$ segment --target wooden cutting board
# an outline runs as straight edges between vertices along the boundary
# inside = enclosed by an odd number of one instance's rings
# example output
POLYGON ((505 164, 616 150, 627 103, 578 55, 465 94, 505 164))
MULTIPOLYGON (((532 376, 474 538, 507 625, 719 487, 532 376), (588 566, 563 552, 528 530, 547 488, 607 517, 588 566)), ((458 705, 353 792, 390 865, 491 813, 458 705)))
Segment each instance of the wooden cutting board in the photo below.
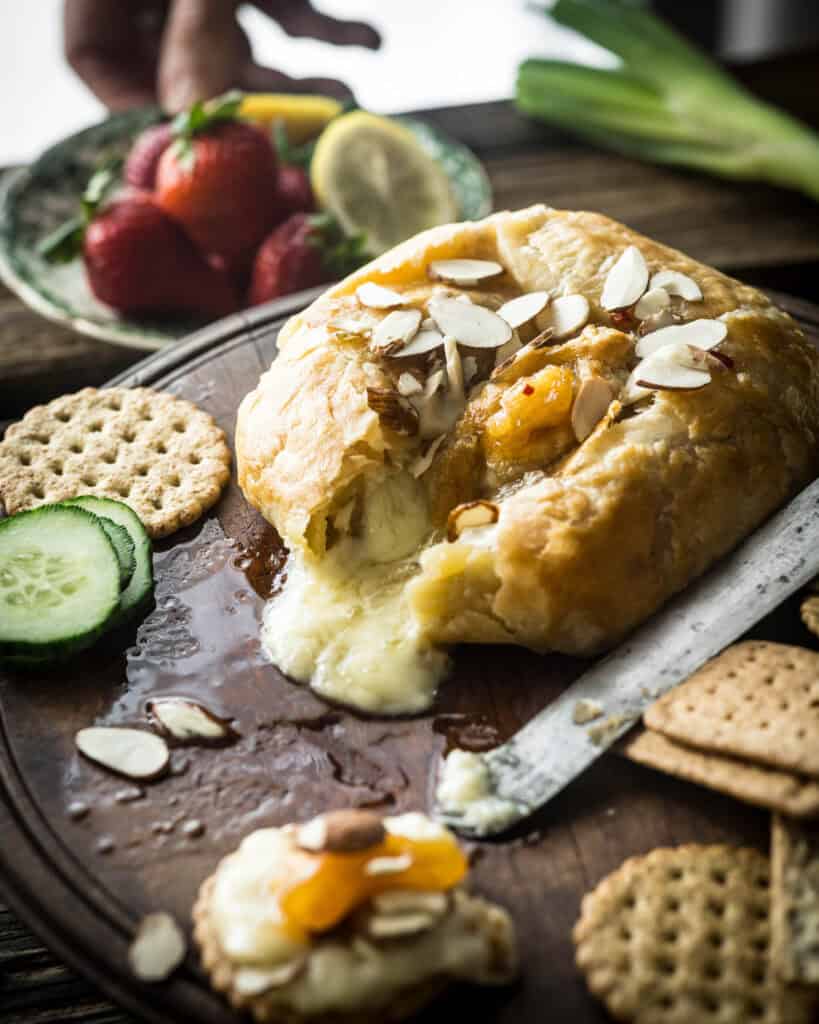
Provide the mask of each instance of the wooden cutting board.
MULTIPOLYGON (((245 502, 235 482, 205 520, 156 546, 157 608, 135 647, 133 635, 116 636, 57 670, 27 674, 0 673, 0 887, 7 902, 53 949, 126 1007, 150 1021, 234 1024, 241 1019, 208 990, 193 954, 169 983, 150 987, 134 981, 125 962, 128 943, 140 916, 152 910, 167 909, 186 925, 197 886, 245 834, 255 828, 304 819, 329 808, 353 805, 394 812, 426 807, 432 768, 450 743, 482 750, 506 738, 583 671, 582 661, 500 647, 460 648, 455 669, 431 713, 409 719, 364 719, 325 704, 303 687, 288 682, 266 661, 259 648, 259 618, 283 552, 274 531, 245 502), (144 701, 159 694, 190 695, 234 720, 241 737, 232 747, 175 749, 169 777, 138 788, 80 759, 72 748, 75 730, 93 723, 143 723, 144 701), (79 802, 89 809, 79 818, 68 810, 79 802)), ((626 858, 661 845, 721 841, 767 848, 769 815, 699 788, 670 779, 609 754, 512 838, 475 845, 474 888, 509 908, 517 925, 523 956, 522 982, 506 991, 456 991, 421 1019, 471 1013, 474 1020, 526 1024, 542 1021, 546 1006, 551 1020, 597 1021, 605 1019, 575 970, 570 935, 583 893, 626 858)), ((116 383, 149 385, 188 398, 213 414, 232 439, 236 406, 274 356, 278 328, 304 300, 296 296, 208 329, 173 350, 153 357, 116 383)), ((752 635, 817 647, 799 621, 797 597, 759 625, 752 635)), ((811 340, 819 346, 819 307, 778 296, 777 300, 801 320, 811 340)))

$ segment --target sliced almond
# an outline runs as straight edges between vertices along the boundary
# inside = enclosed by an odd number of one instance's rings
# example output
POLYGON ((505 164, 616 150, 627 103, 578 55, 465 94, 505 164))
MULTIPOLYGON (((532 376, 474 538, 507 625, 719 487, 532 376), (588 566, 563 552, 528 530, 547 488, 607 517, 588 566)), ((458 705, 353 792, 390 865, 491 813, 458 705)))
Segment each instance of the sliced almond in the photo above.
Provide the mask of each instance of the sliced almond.
POLYGON ((551 330, 551 341, 563 340, 580 331, 588 321, 590 313, 589 301, 584 296, 577 293, 556 298, 538 320, 538 325, 551 330))
POLYGON ((437 916, 444 914, 449 904, 447 894, 440 891, 414 890, 407 889, 390 889, 377 894, 372 897, 372 904, 378 914, 391 915, 411 913, 421 913, 437 916))
POLYGON ((512 336, 512 329, 506 321, 490 310, 482 306, 473 304, 467 305, 451 298, 434 298, 429 301, 428 307, 431 315, 445 335, 450 335, 460 343, 470 347, 481 348, 497 348, 509 341, 512 336))
POLYGON ((449 394, 455 401, 463 402, 465 398, 463 368, 456 340, 450 336, 445 336, 444 347, 449 394))
POLYGON ((444 336, 436 327, 430 328, 421 328, 415 335, 411 341, 392 355, 401 358, 419 355, 433 350, 443 345, 444 336))
POLYGON ((407 372, 403 372, 399 376, 396 386, 399 394, 404 397, 408 397, 415 394, 420 394, 423 390, 423 386, 417 378, 412 374, 407 372))
POLYGON ((401 873, 409 869, 412 865, 413 861, 412 856, 408 853, 404 853, 393 856, 374 857, 365 864, 364 871, 365 875, 376 877, 377 876, 401 873))
POLYGON ((376 309, 387 309, 403 305, 404 299, 401 294, 389 288, 367 281, 356 289, 356 297, 363 306, 376 309))
POLYGON ((678 296, 688 301, 701 301, 703 297, 700 287, 692 278, 680 272, 672 270, 661 270, 651 277, 650 285, 651 289, 663 289, 667 294, 678 296))
POLYGON ((447 524, 447 540, 454 543, 465 529, 491 525, 499 520, 499 507, 494 503, 484 500, 479 500, 459 505, 450 511, 447 524))
POLYGON ((614 310, 633 305, 644 293, 648 284, 649 276, 648 270, 644 257, 638 248, 632 245, 627 247, 608 272, 601 296, 601 306, 607 310, 614 310))
MULTIPOLYGON (((711 379, 710 372, 702 366, 692 365, 696 362, 692 355, 691 347, 686 345, 663 347, 642 360, 634 372, 636 386, 652 389, 687 390, 695 390, 707 385, 711 379)), ((703 351, 702 358, 704 363, 706 357, 703 351)))
POLYGON ((421 477, 430 467, 438 450, 445 439, 446 435, 442 434, 432 440, 425 452, 410 464, 409 469, 411 475, 417 479, 421 477))
POLYGON ((436 918, 424 913, 416 913, 414 914, 388 915, 376 915, 371 917, 366 925, 370 937, 385 939, 414 935, 430 929, 437 923, 436 918))
POLYGON ((147 703, 148 718, 158 729, 178 742, 183 743, 200 740, 210 742, 224 741, 233 735, 233 731, 225 720, 218 717, 200 704, 185 698, 155 698, 147 703))
POLYGON ((144 730, 121 727, 110 727, 96 726, 82 729, 75 735, 75 742, 78 749, 85 757, 114 772, 133 779, 146 780, 157 778, 167 769, 169 760, 169 749, 164 739, 144 730))
POLYGON ((363 324, 350 317, 342 317, 329 322, 328 327, 332 330, 338 331, 342 333, 356 336, 369 337, 372 332, 371 326, 363 324))
POLYGON ((146 982, 157 982, 165 980, 183 961, 187 947, 184 935, 172 916, 165 912, 157 912, 146 915, 141 921, 128 951, 128 960, 132 971, 137 978, 146 982))
POLYGON ((466 356, 462 361, 465 384, 468 386, 478 373, 478 364, 477 359, 473 356, 466 356))
POLYGON ((479 281, 496 276, 502 273, 504 268, 498 263, 493 261, 474 259, 449 259, 433 261, 429 264, 428 273, 433 280, 439 280, 463 286, 476 285, 479 281))
POLYGON ((300 826, 296 834, 297 845, 312 852, 350 853, 369 849, 380 844, 385 837, 386 833, 382 820, 376 815, 366 810, 349 809, 329 812, 300 826))
POLYGON ((579 388, 572 407, 571 422, 573 430, 578 441, 582 442, 592 433, 595 427, 605 414, 613 397, 612 389, 609 383, 601 377, 591 376, 583 380, 579 388))
POLYGON ((706 350, 716 347, 724 340, 727 334, 727 326, 724 321, 712 319, 698 319, 682 324, 676 324, 658 329, 640 338, 636 346, 636 354, 642 358, 650 355, 665 346, 679 343, 694 346, 706 350))
POLYGON ((422 316, 421 312, 416 309, 404 309, 391 312, 383 319, 373 331, 371 345, 373 350, 382 354, 392 355, 396 351, 402 348, 413 339, 418 332, 422 316))
POLYGON ((634 312, 638 319, 643 320, 661 313, 663 309, 667 308, 670 304, 670 296, 668 292, 661 287, 654 287, 652 283, 651 289, 645 293, 635 306, 634 312))
POLYGON ((281 987, 287 984, 300 974, 305 964, 304 957, 272 968, 262 968, 243 966, 237 968, 234 973, 232 985, 234 990, 240 995, 247 997, 257 996, 272 989, 281 987))
POLYGON ((550 296, 547 291, 537 291, 524 294, 507 302, 498 309, 497 313, 503 319, 514 329, 519 327, 536 317, 548 304, 550 296))
POLYGON ((410 402, 391 389, 367 387, 367 397, 369 406, 376 413, 384 426, 403 436, 412 436, 418 433, 419 419, 417 412, 410 402))
POLYGON ((513 330, 512 336, 509 341, 495 350, 495 366, 505 363, 508 359, 516 354, 523 347, 517 330, 513 330))

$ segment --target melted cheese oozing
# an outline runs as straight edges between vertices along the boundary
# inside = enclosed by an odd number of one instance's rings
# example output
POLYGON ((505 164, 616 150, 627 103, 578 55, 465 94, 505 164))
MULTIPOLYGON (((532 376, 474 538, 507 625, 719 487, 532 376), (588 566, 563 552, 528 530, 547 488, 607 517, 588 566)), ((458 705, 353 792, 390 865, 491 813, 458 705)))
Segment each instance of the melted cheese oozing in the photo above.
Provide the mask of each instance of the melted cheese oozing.
POLYGON ((406 473, 372 485, 367 491, 359 536, 340 541, 322 560, 297 553, 291 556, 283 589, 267 604, 262 633, 264 645, 273 662, 289 676, 310 686, 323 697, 373 713, 390 714, 415 713, 429 706, 450 662, 446 654, 425 642, 406 602, 405 585, 418 566, 410 556, 418 552, 430 530, 425 501, 419 484, 406 473))

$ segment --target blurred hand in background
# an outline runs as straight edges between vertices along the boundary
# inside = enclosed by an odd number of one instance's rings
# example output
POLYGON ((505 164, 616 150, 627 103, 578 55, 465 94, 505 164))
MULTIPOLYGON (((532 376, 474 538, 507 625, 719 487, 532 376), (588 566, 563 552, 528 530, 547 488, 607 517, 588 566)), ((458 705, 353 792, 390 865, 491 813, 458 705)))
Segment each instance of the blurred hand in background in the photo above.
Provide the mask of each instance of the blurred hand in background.
MULTIPOLYGON (((351 92, 341 81, 329 78, 295 78, 254 62, 249 41, 236 16, 241 0, 64 0, 64 48, 67 61, 91 91, 112 110, 157 103, 168 112, 176 112, 197 100, 212 97, 232 88, 261 92, 317 92, 344 98, 351 92)), ((355 45, 377 49, 381 38, 372 26, 359 22, 339 20, 317 12, 308 0, 255 0, 254 6, 272 19, 291 37, 309 37, 339 45, 355 45)))

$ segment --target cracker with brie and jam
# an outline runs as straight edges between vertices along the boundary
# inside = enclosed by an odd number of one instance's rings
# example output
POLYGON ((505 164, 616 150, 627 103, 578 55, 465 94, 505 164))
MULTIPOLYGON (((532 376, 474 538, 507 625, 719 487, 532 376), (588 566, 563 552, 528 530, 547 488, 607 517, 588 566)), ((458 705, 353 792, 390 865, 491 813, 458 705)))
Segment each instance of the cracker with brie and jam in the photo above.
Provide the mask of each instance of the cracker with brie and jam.
POLYGON ((504 643, 584 655, 610 647, 739 541, 816 473, 819 462, 819 358, 792 319, 760 292, 600 215, 536 207, 475 222, 439 227, 411 239, 333 287, 281 330, 277 358, 239 408, 236 443, 240 484, 247 498, 274 525, 291 551, 285 585, 268 608, 264 640, 276 665, 325 696, 374 713, 414 712, 428 706, 449 665, 447 646, 457 643, 504 643))

